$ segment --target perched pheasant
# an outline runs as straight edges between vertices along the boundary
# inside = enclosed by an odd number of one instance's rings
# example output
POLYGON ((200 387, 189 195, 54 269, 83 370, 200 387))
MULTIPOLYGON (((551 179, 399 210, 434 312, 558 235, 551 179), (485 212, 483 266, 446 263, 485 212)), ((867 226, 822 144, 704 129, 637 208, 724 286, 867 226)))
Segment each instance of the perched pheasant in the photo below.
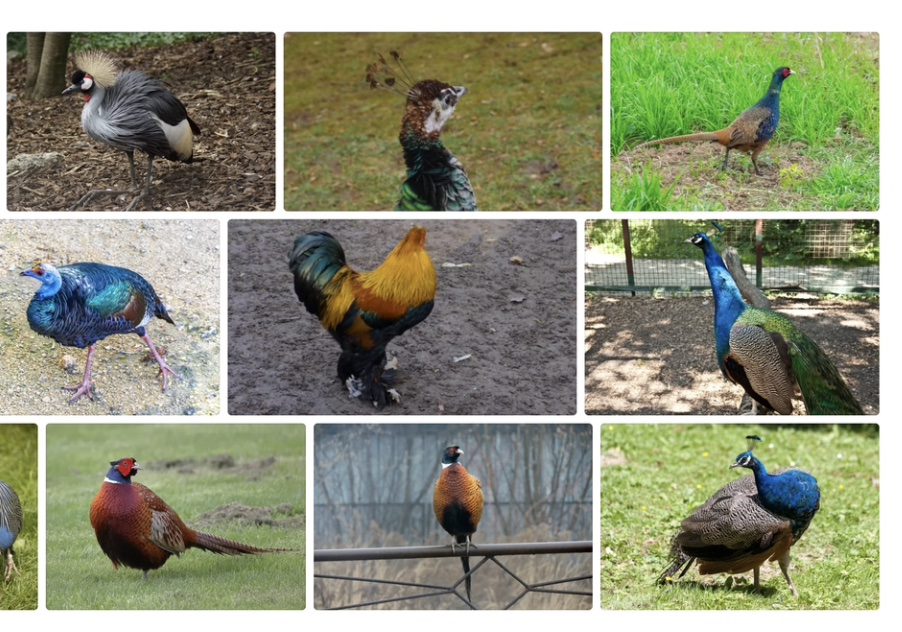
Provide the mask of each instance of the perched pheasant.
POLYGON ((767 561, 777 561, 793 595, 798 598, 798 592, 789 575, 790 549, 803 535, 820 506, 820 492, 816 478, 798 469, 769 474, 764 465, 752 453, 753 442, 760 442, 759 437, 749 437, 749 450, 739 455, 732 466, 750 469, 754 476, 741 478, 721 489, 682 523, 680 531, 673 540, 671 551, 671 565, 657 578, 660 584, 682 577, 697 560, 700 574, 730 573, 735 574, 753 571, 755 589, 760 589, 759 568, 767 561))
MULTIPOLYGON (((194 136, 201 133, 199 126, 191 119, 183 103, 160 81, 137 71, 119 72, 116 61, 103 52, 89 51, 77 55, 75 61, 77 68, 71 78, 72 85, 64 91, 63 95, 79 93, 83 96, 82 125, 86 133, 94 140, 126 153, 129 159, 131 180, 137 190, 140 186, 135 170, 134 153, 137 149, 148 156, 146 182, 142 191, 129 208, 133 208, 139 200, 146 198, 148 209, 152 206, 150 197, 154 157, 161 157, 171 161, 192 162, 193 156, 194 136)), ((75 206, 82 204, 95 195, 106 191, 94 191, 83 197, 75 206)))
POLYGON ((160 367, 163 391, 167 390, 171 376, 175 375, 149 337, 145 328, 155 317, 174 324, 164 305, 149 282, 137 273, 128 269, 96 263, 78 263, 57 268, 49 263, 39 263, 20 274, 37 280, 42 284, 28 306, 27 317, 31 328, 38 333, 50 337, 65 346, 89 349, 82 384, 71 389, 75 393, 69 403, 74 403, 86 395, 90 400, 95 397, 92 370, 97 343, 111 335, 133 333, 141 337, 160 367))
POLYGON ((331 234, 321 231, 312 232, 298 237, 289 256, 289 267, 293 274, 295 292, 307 311, 317 316, 324 327, 342 347, 338 363, 338 375, 352 396, 371 402, 378 408, 400 400, 400 395, 391 387, 393 368, 387 368, 386 347, 390 341, 425 319, 432 312, 437 286, 437 273, 426 249, 426 229, 414 227, 389 254, 383 264, 374 271, 359 273, 348 267, 342 247, 331 234))
POLYGON ((20 501, 16 493, 9 485, 0 480, 0 551, 6 559, 5 581, 10 581, 14 573, 18 573, 14 558, 13 546, 23 526, 23 513, 20 501))
POLYGON ((835 366, 816 343, 784 316, 768 309, 750 307, 744 300, 736 283, 707 234, 698 233, 688 241, 703 250, 715 304, 714 324, 717 358, 721 371, 728 380, 742 386, 755 402, 781 414, 792 414, 796 388, 800 390, 808 415, 860 415, 864 412, 835 366))
POLYGON ((90 520, 100 547, 118 570, 119 565, 142 570, 146 579, 149 571, 160 568, 171 555, 179 556, 189 548, 196 548, 224 555, 260 554, 283 551, 283 549, 267 549, 250 546, 191 530, 167 504, 148 488, 131 480, 141 468, 134 458, 124 458, 110 463, 111 467, 91 507, 90 520))
POLYGON ((780 120, 780 97, 784 80, 795 73, 789 67, 781 67, 774 72, 768 91, 758 103, 746 111, 729 126, 719 131, 678 136, 642 143, 635 148, 656 145, 707 141, 716 142, 726 148, 722 171, 727 168, 730 151, 734 149, 750 154, 756 175, 761 175, 757 162, 757 158, 777 131, 780 120))
POLYGON ((468 555, 472 534, 476 532, 479 523, 482 517, 484 505, 484 497, 480 481, 469 473, 459 460, 464 453, 457 445, 445 448, 441 462, 442 472, 436 484, 434 494, 434 511, 439 524, 453 537, 452 550, 458 544, 466 544, 466 553, 460 557, 465 575, 465 584, 468 602, 471 598, 471 583, 469 559, 468 555))
POLYGON ((405 77, 400 77, 380 53, 379 62, 368 65, 366 78, 371 87, 391 90, 407 98, 399 137, 407 169, 407 175, 396 210, 409 211, 477 211, 476 195, 467 174, 460 162, 442 143, 441 133, 455 111, 461 98, 469 92, 462 86, 455 86, 432 79, 414 82, 397 51, 391 51, 390 56, 405 77), (398 87, 399 82, 407 89, 402 92, 398 87))

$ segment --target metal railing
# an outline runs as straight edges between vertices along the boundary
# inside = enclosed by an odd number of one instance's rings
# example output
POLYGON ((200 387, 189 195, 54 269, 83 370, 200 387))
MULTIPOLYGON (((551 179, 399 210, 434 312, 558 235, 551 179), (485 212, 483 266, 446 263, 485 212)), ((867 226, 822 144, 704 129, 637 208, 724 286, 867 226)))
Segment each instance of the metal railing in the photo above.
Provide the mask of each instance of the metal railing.
MULTIPOLYGON (((466 573, 449 586, 424 583, 330 574, 314 572, 314 579, 368 583, 421 589, 427 592, 325 608, 330 609, 345 609, 366 607, 402 601, 408 601, 454 595, 471 609, 478 609, 474 603, 458 591, 468 577, 491 564, 495 565, 520 586, 520 592, 501 609, 510 609, 530 593, 539 593, 583 596, 592 604, 591 574, 533 583, 524 580, 498 559, 498 557, 532 555, 554 555, 580 553, 592 554, 592 541, 570 541, 566 542, 549 542, 470 545, 468 554, 470 558, 483 558, 466 573), (589 581, 589 590, 556 588, 561 585, 589 581)), ((314 563, 461 557, 465 552, 465 545, 457 545, 454 549, 450 546, 396 547, 352 549, 322 549, 314 551, 314 563)))

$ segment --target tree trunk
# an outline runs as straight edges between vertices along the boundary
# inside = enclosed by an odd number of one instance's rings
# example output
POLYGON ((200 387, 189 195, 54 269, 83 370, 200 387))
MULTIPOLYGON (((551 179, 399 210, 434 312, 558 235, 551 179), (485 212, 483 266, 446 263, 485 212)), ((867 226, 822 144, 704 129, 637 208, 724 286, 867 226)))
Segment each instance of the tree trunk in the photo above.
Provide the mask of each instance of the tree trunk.
POLYGON ((58 97, 66 85, 66 67, 68 50, 71 33, 47 33, 44 38, 44 43, 38 77, 32 94, 33 98, 58 97))
POLYGON ((26 94, 30 94, 36 83, 41 62, 41 58, 44 44, 45 34, 42 32, 38 33, 26 33, 27 51, 27 70, 25 88, 26 94))

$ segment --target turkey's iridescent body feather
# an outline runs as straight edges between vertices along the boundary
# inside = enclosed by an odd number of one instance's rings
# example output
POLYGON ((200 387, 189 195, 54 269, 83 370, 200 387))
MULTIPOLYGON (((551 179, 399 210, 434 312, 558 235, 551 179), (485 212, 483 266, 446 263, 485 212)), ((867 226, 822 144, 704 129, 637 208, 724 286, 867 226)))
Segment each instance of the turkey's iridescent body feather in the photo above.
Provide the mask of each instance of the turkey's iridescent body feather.
POLYGON ((348 267, 343 249, 332 235, 323 231, 312 232, 298 237, 290 254, 289 267, 294 276, 295 293, 308 311, 319 318, 323 326, 339 343, 342 350, 338 366, 339 378, 344 382, 350 378, 362 380, 363 394, 379 407, 389 402, 386 390, 380 383, 385 362, 385 348, 389 342, 426 318, 432 310, 437 287, 437 273, 425 247, 426 231, 415 227, 388 256, 383 264, 374 271, 359 273, 348 267))
POLYGON ((792 402, 797 386, 800 391, 808 414, 860 415, 864 412, 835 366, 817 344, 785 316, 768 309, 754 308, 747 305, 721 257, 707 235, 697 234, 691 241, 703 250, 715 304, 714 326, 716 351, 719 367, 727 379, 742 386, 749 395, 759 403, 782 414, 792 414, 792 402))
POLYGON ((31 328, 38 333, 52 338, 63 345, 84 348, 111 335, 134 333, 143 336, 147 324, 155 317, 174 323, 152 286, 141 275, 128 269, 95 263, 78 263, 57 268, 61 281, 59 289, 48 294, 46 286, 41 288, 28 306, 27 315, 31 328))

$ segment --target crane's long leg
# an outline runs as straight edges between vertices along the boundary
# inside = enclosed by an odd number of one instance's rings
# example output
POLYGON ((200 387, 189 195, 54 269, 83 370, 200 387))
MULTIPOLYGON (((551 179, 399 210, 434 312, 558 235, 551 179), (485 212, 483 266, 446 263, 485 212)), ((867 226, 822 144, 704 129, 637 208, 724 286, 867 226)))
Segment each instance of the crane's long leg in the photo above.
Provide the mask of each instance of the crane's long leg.
POLYGON ((173 378, 177 377, 174 371, 170 368, 156 348, 149 336, 145 333, 141 338, 149 348, 150 352, 159 365, 162 378, 162 390, 165 392, 168 388, 170 384, 170 376, 173 378))
POLYGON ((139 185, 139 181, 136 174, 136 168, 134 158, 134 151, 127 151, 126 153, 128 157, 130 165, 130 173, 132 184, 136 190, 139 185))
POLYGON ((65 389, 74 393, 68 403, 73 404, 80 400, 82 397, 86 396, 91 400, 95 400, 94 383, 92 377, 93 362, 96 351, 96 344, 92 344, 88 349, 86 364, 82 382, 79 386, 73 387, 66 387, 65 389))
POLYGON ((153 210, 152 205, 153 200, 151 193, 151 188, 153 176, 153 163, 154 157, 148 154, 148 162, 145 186, 133 200, 129 204, 125 210, 130 211, 136 209, 142 200, 145 202, 146 209, 149 211, 153 210))

